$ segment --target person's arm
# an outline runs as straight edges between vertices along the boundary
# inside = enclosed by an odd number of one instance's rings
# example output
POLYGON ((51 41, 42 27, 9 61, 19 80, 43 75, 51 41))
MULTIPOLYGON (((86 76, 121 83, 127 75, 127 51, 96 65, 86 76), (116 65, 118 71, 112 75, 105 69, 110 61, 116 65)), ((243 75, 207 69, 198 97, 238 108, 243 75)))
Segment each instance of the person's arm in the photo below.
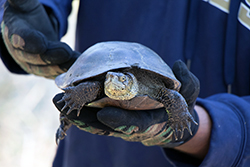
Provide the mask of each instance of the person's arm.
POLYGON ((206 156, 207 153, 209 148, 210 136, 212 123, 210 117, 207 112, 203 107, 196 105, 195 108, 199 118, 199 127, 197 132, 193 138, 192 138, 187 142, 182 145, 175 147, 175 149, 191 155, 192 155, 197 158, 202 159, 206 156))
MULTIPOLYGON (((58 30, 63 28, 58 28, 57 21, 53 16, 53 12, 47 6, 46 8, 37 0, 28 0, 24 2, 21 2, 17 0, 7 0, 4 6, 3 21, 2 19, 1 28, 3 43, 1 40, 1 58, 8 69, 12 72, 21 74, 25 72, 52 79, 64 72, 74 63, 80 53, 74 51, 66 44, 59 41, 58 34, 58 30), (15 67, 19 66, 19 68, 15 67)), ((66 30, 66 26, 58 25, 65 28, 66 30)), ((66 15, 64 20, 67 20, 66 15)))

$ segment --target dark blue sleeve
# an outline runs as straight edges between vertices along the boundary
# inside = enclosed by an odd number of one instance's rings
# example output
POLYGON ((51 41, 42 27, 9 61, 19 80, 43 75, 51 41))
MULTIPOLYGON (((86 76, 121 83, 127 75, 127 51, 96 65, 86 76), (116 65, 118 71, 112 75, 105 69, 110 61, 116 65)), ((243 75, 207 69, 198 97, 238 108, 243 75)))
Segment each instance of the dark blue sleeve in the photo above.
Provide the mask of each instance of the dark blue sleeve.
POLYGON ((4 11, 4 6, 3 8, 5 1, 6 0, 2 0, 1 2, 0 0, 0 23, 2 20, 3 13, 4 11))
POLYGON ((59 36, 61 37, 66 34, 67 28, 67 24, 68 26, 67 19, 72 9, 72 4, 71 6, 72 0, 39 0, 42 4, 52 9, 54 13, 54 14, 58 20, 59 24, 59 36))
POLYGON ((239 97, 234 95, 228 94, 218 94, 205 99, 198 99, 197 104, 204 107, 208 112, 211 118, 212 122, 212 126, 209 150, 205 158, 202 162, 197 161, 178 152, 173 150, 167 149, 164 150, 168 158, 174 163, 178 166, 190 164, 192 166, 198 166, 199 163, 201 167, 202 166, 226 166, 224 167, 233 166, 250 166, 250 150, 247 148, 250 148, 250 138, 247 136, 250 136, 250 96, 243 97, 239 97))

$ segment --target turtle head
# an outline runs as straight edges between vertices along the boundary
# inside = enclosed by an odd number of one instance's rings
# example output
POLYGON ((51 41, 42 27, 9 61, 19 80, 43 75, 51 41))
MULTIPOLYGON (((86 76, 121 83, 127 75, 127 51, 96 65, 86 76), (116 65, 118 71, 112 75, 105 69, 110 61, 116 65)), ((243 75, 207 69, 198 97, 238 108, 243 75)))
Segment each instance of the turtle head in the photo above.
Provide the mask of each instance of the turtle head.
POLYGON ((129 100, 136 96, 138 91, 138 84, 136 79, 135 76, 131 73, 112 72, 108 72, 106 75, 106 79, 104 85, 104 91, 107 96, 112 99, 119 100, 129 100))

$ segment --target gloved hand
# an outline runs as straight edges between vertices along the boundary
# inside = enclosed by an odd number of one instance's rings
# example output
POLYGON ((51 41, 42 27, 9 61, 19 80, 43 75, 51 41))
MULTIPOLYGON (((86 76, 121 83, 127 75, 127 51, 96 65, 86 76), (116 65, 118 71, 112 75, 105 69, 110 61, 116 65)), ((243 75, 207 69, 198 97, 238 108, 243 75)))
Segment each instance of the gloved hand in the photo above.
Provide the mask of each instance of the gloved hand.
POLYGON ((66 71, 70 67, 80 54, 80 53, 72 51, 72 50, 66 43, 59 42, 58 35, 58 30, 57 21, 54 16, 52 12, 48 10, 46 12, 44 7, 40 4, 38 0, 7 0, 4 6, 5 9, 1 25, 4 42, 9 52, 12 57, 20 66, 23 69, 28 73, 30 73, 48 78, 54 78, 58 75, 66 71))
MULTIPOLYGON (((146 111, 131 111, 113 107, 106 107, 102 109, 83 107, 83 108, 79 117, 77 117, 73 110, 69 115, 65 115, 67 110, 61 111, 62 116, 63 120, 66 116, 66 121, 67 123, 71 122, 72 123, 82 130, 95 134, 112 136, 119 137, 127 141, 140 142, 147 146, 157 145, 164 147, 174 147, 182 144, 192 138, 195 134, 198 128, 199 127, 192 122, 191 129, 191 135, 186 129, 182 138, 180 139, 181 133, 179 132, 177 141, 173 134, 173 130, 168 125, 168 115, 164 108, 146 111)), ((197 123, 199 118, 194 110, 195 101, 199 93, 199 80, 187 69, 185 64, 181 61, 177 61, 173 67, 173 71, 178 80, 182 83, 182 86, 180 92, 183 96, 188 104, 188 108, 190 112, 194 118, 197 123)), ((63 103, 56 103, 62 98, 63 94, 62 93, 55 96, 53 100, 54 103, 59 110, 60 111, 64 105, 63 103)), ((66 130, 70 126, 65 126, 68 127, 63 129, 66 130)))

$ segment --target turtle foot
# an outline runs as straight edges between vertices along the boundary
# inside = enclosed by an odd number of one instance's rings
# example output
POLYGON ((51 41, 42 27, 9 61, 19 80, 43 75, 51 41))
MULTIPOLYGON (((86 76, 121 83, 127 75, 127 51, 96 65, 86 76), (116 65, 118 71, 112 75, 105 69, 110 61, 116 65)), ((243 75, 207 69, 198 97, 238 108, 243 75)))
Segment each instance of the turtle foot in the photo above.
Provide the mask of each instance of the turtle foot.
POLYGON ((65 89, 64 88, 65 93, 61 100, 57 101, 57 103, 63 103, 63 102, 65 103, 62 109, 60 110, 62 111, 66 110, 66 114, 69 115, 73 110, 77 110, 77 116, 81 115, 80 114, 80 112, 82 108, 85 104, 85 102, 84 101, 79 99, 79 98, 74 96, 75 91, 74 90, 75 87, 69 87, 65 89))
POLYGON ((173 133, 175 140, 182 139, 184 135, 184 130, 187 129, 190 134, 191 135, 192 135, 191 124, 192 122, 197 125, 199 125, 198 124, 190 113, 188 109, 188 105, 187 105, 186 101, 180 93, 174 90, 173 90, 165 88, 159 92, 158 98, 159 100, 164 106, 165 107, 169 117, 168 122, 169 120, 168 125, 173 129, 173 133), (179 133, 180 131, 180 135, 179 133))
POLYGON ((61 100, 60 100, 56 103, 60 103, 65 102, 65 104, 61 111, 67 110, 66 115, 70 114, 73 110, 77 110, 77 116, 79 116, 82 108, 86 103, 91 102, 97 98, 100 93, 102 89, 101 87, 101 83, 97 82, 84 82, 79 84, 75 86, 70 86, 63 89, 65 92, 65 93, 61 100))
POLYGON ((170 115, 169 122, 170 127, 173 129, 173 134, 176 140, 182 139, 184 135, 184 130, 187 129, 190 135, 194 135, 192 134, 191 125, 192 121, 195 125, 199 125, 198 124, 194 119, 191 114, 187 111, 185 112, 183 112, 177 115, 174 115, 174 117, 170 115))
POLYGON ((66 135, 66 131, 72 126, 72 122, 71 124, 70 122, 65 116, 61 114, 60 117, 60 125, 58 129, 57 128, 56 137, 56 144, 58 145, 60 140, 63 140, 67 134, 66 135))
POLYGON ((64 139, 66 135, 67 135, 65 131, 63 131, 63 129, 59 127, 57 130, 56 135, 56 141, 55 141, 58 146, 59 142, 59 141, 64 139))

